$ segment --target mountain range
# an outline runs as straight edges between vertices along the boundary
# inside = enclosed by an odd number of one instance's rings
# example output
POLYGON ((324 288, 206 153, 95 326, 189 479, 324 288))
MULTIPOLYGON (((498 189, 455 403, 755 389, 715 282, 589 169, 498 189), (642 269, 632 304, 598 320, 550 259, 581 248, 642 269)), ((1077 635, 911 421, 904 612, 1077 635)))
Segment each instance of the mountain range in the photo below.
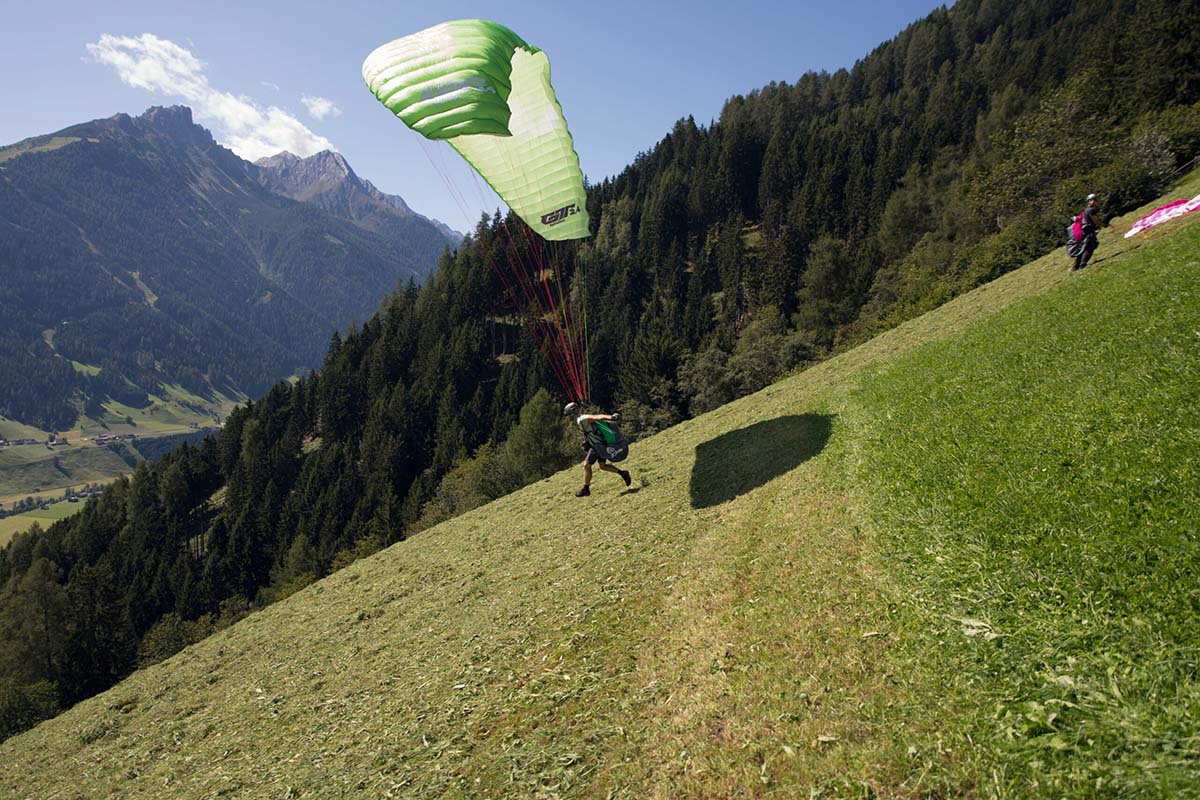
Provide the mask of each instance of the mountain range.
POLYGON ((420 282, 446 248, 462 237, 357 176, 342 155, 326 151, 305 159, 285 153, 252 165, 217 143, 208 130, 195 124, 188 107, 152 108, 137 118, 122 113, 0 148, 0 320, 0 415, 51 430, 71 427, 81 414, 100 415, 110 399, 138 408, 168 385, 178 385, 199 396, 259 394, 277 380, 314 368, 333 333, 370 316, 387 293, 410 280, 420 282))
POLYGON ((403 230, 426 222, 441 231, 451 244, 458 244, 464 236, 438 220, 425 217, 412 210, 401 196, 385 194, 368 180, 360 178, 340 153, 326 150, 304 159, 287 151, 256 161, 260 183, 270 191, 298 201, 313 203, 336 217, 351 221, 363 228, 377 233, 395 227, 403 230), (401 224, 407 220, 413 221, 408 225, 401 224))

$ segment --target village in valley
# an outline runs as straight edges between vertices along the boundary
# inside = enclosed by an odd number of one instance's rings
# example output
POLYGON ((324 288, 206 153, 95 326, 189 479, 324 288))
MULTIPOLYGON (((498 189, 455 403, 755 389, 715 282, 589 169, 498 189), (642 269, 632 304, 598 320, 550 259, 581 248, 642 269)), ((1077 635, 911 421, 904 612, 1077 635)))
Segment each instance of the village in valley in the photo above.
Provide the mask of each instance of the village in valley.
POLYGON ((65 501, 71 503, 78 503, 100 495, 104 487, 104 484, 85 484, 82 488, 68 487, 60 497, 29 497, 12 503, 10 508, 5 508, 3 503, 0 503, 0 518, 21 514, 41 509, 49 509, 52 504, 65 501))
MULTIPOLYGON (((44 445, 49 448, 70 446, 70 441, 64 436, 58 436, 50 433, 45 442, 34 438, 8 439, 0 438, 0 448, 21 446, 44 445)), ((81 442, 91 442, 97 445, 102 445, 114 442, 125 441, 134 441, 138 438, 138 434, 101 434, 93 437, 79 437, 81 442)))
MULTIPOLYGON (((216 425, 201 425, 195 422, 189 422, 186 431, 159 432, 142 434, 129 432, 117 433, 108 432, 91 435, 81 435, 72 441, 65 434, 47 433, 45 439, 32 437, 10 438, 0 437, 0 451, 14 451, 18 448, 44 448, 50 451, 90 445, 97 448, 102 448, 125 444, 133 445, 139 441, 156 438, 163 435, 177 436, 183 433, 212 435, 221 429, 216 425)), ((105 479, 100 481, 64 486, 60 483, 61 494, 54 494, 54 485, 30 487, 30 495, 16 499, 10 497, 0 500, 0 519, 15 517, 33 512, 50 510, 53 505, 64 502, 75 504, 100 495, 104 487, 112 479, 105 479)), ((57 456, 47 456, 39 458, 52 458, 58 463, 57 456)), ((63 511, 61 515, 72 513, 63 511)))
MULTIPOLYGON (((7 439, 0 436, 0 449, 23 446, 34 446, 43 445, 50 449, 71 446, 71 442, 65 435, 50 433, 44 441, 34 438, 21 438, 7 439)), ((82 443, 89 442, 96 446, 103 446, 120 442, 133 442, 141 438, 151 438, 150 436, 133 433, 103 433, 92 436, 79 436, 78 441, 82 443)), ((196 422, 187 423, 187 432, 215 433, 221 428, 216 425, 201 426, 196 422)))

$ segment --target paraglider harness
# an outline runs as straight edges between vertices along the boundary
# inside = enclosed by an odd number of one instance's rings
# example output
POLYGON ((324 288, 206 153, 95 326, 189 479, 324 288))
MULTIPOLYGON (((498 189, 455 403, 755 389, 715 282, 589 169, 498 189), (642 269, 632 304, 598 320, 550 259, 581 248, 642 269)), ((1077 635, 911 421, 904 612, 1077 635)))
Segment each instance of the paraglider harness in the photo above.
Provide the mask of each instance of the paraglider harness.
POLYGON ((1067 228, 1067 236, 1066 251, 1068 256, 1072 258, 1077 258, 1083 253, 1085 245, 1086 238, 1083 231, 1083 224, 1084 214, 1080 212, 1071 222, 1067 228))
POLYGON ((1091 193, 1088 197, 1089 205, 1084 211, 1074 217, 1068 227, 1068 241, 1066 247, 1067 255, 1073 258, 1078 258, 1091 250, 1094 251, 1097 245, 1096 234, 1098 223, 1095 217, 1095 208, 1090 204, 1097 196, 1091 193))
POLYGON ((610 462, 620 462, 628 456, 629 443, 613 420, 590 420, 588 429, 584 431, 584 449, 594 452, 599 460, 610 462))

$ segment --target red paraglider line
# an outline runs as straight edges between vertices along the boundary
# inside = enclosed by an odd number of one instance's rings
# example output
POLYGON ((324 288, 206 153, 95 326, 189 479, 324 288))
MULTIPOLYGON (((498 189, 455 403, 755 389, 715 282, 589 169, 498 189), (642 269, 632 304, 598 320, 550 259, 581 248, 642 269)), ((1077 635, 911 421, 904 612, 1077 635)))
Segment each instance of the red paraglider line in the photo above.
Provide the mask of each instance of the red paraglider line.
MULTIPOLYGON (((571 392, 573 380, 567 377, 570 371, 561 354, 551 346, 552 336, 548 325, 545 321, 546 312, 530 281, 526 279, 529 269, 521 250, 507 226, 507 219, 502 217, 501 221, 507 241, 505 259, 525 297, 526 312, 522 313, 530 332, 563 389, 571 392)), ((494 260, 488 259, 493 270, 501 280, 510 298, 520 314, 521 301, 509 278, 494 260)), ((472 171, 471 175, 482 203, 487 201, 477 176, 472 171)))
MULTIPOLYGON (((560 302, 556 303, 547 276, 552 273, 561 298, 561 277, 556 269, 548 270, 543 255, 541 241, 533 240, 531 249, 537 262, 541 281, 542 289, 545 294, 548 307, 554 309, 554 315, 559 341, 573 381, 577 394, 582 394, 582 386, 579 379, 578 366, 575 362, 573 348, 568 344, 567 340, 569 333, 569 321, 567 317, 568 309, 560 302)), ((531 230, 527 235, 532 239, 533 235, 531 230)))
MULTIPOLYGON (((518 274, 527 297, 531 297, 539 312, 539 319, 552 340, 556 332, 561 349, 556 352, 570 380, 569 385, 563 381, 564 389, 573 390, 576 400, 583 399, 583 391, 577 369, 570 355, 570 350, 566 342, 560 310, 549 290, 545 264, 535 244, 527 234, 526 241, 530 243, 530 252, 536 262, 540 275, 546 302, 543 306, 528 265, 523 260, 518 274), (545 322, 546 308, 554 320, 555 324, 553 329, 545 322)), ((515 249, 520 249, 505 219, 503 223, 504 229, 515 249)))
MULTIPOLYGON (((527 303, 526 321, 531 324, 531 331, 564 389, 577 395, 571 399, 580 399, 580 388, 575 375, 563 353, 552 346, 553 332, 545 319, 548 314, 539 297, 530 275, 531 270, 521 253, 521 248, 512 235, 506 219, 502 219, 502 227, 518 264, 512 269, 527 303)), ((510 296, 517 302, 516 295, 509 286, 510 296)), ((513 264, 511 256, 508 263, 513 264)))
MULTIPOLYGON (((561 268, 553 262, 553 273, 559 297, 557 303, 550 289, 545 261, 541 249, 541 239, 530 230, 525 231, 526 247, 520 245, 509 228, 507 217, 501 217, 501 224, 507 243, 500 241, 505 250, 505 260, 513 276, 507 274, 496 258, 487 257, 488 261, 520 315, 524 317, 531 334, 559 383, 573 400, 580 401, 587 397, 587 378, 579 351, 581 343, 571 324, 569 305, 563 297, 561 268), (538 267, 545 304, 536 286, 531 267, 522 251, 527 249, 538 267), (519 296, 510 277, 514 277, 521 291, 519 296), (525 312, 521 312, 521 295, 525 301, 525 312), (547 321, 546 317, 553 317, 553 325, 547 321)), ((466 219, 470 216, 463 196, 449 177, 448 171, 431 150, 427 142, 422 141, 422 148, 466 219)), ((477 176, 471 173, 482 201, 487 202, 477 176)), ((526 229, 523 221, 517 220, 518 229, 526 229)))
MULTIPOLYGON (((559 383, 568 391, 574 382, 567 377, 565 361, 547 344, 548 331, 538 330, 537 325, 530 325, 530 332, 559 383)), ((422 140, 421 145, 428 159, 440 176, 463 215, 469 221, 470 216, 466 206, 465 198, 450 179, 447 170, 426 142, 422 140)), ((520 303, 511 283, 496 259, 487 259, 520 314, 520 303)), ((505 227, 505 232, 512 250, 511 254, 506 253, 506 258, 511 266, 513 256, 523 263, 518 248, 505 227)), ((525 290, 526 299, 538 308, 540 314, 534 318, 541 321, 542 311, 535 295, 525 290)), ((483 194, 476 178, 476 184, 482 200, 483 194)), ((524 316, 528 325, 531 314, 527 312, 524 316)), ((520 269, 512 268, 515 273, 520 274, 520 269)))
MULTIPOLYGON (((522 234, 527 247, 522 247, 508 225, 508 220, 506 216, 502 222, 510 244, 518 257, 519 264, 514 270, 527 300, 533 305, 538 324, 534 329, 544 349, 553 353, 560 367, 570 378, 569 383, 560 379, 560 383, 569 394, 574 389, 575 399, 586 398, 586 378, 581 369, 581 360, 576 352, 578 348, 571 327, 569 308, 561 300, 561 270, 555 267, 555 280, 559 288, 560 302, 556 303, 546 281, 546 264, 541 251, 544 241, 519 219, 515 223, 522 234), (536 288, 531 269, 523 254, 527 250, 536 261, 542 278, 545 304, 536 288), (546 322, 546 316, 553 316, 554 326, 546 322), (553 346, 556 333, 560 347, 553 346), (566 334, 564 338, 564 323, 566 327, 566 334)), ((477 175, 470 173, 482 201, 487 202, 477 175)), ((518 300, 513 296, 514 304, 518 300)))
MULTIPOLYGON (((529 319, 531 313, 527 312, 523 315, 535 342, 538 346, 559 383, 565 388, 569 388, 570 384, 557 360, 546 343, 544 336, 529 319)), ((506 291, 515 304, 519 306, 515 289, 502 270, 494 267, 494 270, 504 285, 506 291)))
MULTIPOLYGON (((538 324, 530 324, 530 332, 556 378, 565 389, 572 385, 565 372, 565 365, 547 343, 548 336, 546 331, 538 329, 538 324)), ((451 195, 462 212, 465 219, 469 219, 465 199, 451 180, 445 167, 428 146, 426 142, 422 142, 422 147, 434 168, 439 174, 451 195)), ((487 260, 520 313, 520 305, 518 296, 500 264, 490 256, 487 260)), ((505 229, 505 233, 509 240, 505 256, 511 267, 514 258, 523 263, 519 250, 511 239, 511 235, 505 229)), ((526 300, 541 309, 536 297, 525 291, 526 300)), ((485 198, 476 178, 476 183, 481 199, 485 198)), ((523 314, 528 324, 532 315, 528 312, 523 314)), ((519 274, 518 267, 512 270, 519 274)))
POLYGON ((554 252, 551 246, 549 254, 550 269, 543 269, 543 288, 552 304, 559 310, 558 325, 558 332, 565 354, 571 365, 572 372, 579 392, 583 392, 582 382, 579 370, 579 365, 575 356, 574 339, 570 323, 570 310, 568 305, 564 303, 561 290, 562 286, 562 274, 553 257, 554 252), (547 274, 553 274, 554 286, 550 287, 550 283, 546 278, 547 274), (552 290, 558 294, 557 302, 552 294, 552 290))
POLYGON ((578 323, 572 320, 571 311, 572 307, 567 298, 569 294, 564 296, 564 274, 562 262, 558 257, 558 248, 551 246, 550 255, 555 273, 560 307, 563 311, 563 318, 570 344, 571 357, 574 363, 584 397, 589 393, 588 377, 583 356, 586 346, 586 341, 581 339, 578 323))
MULTIPOLYGON (((560 312, 560 339, 565 332, 564 348, 570 361, 579 393, 582 397, 586 397, 587 393, 586 381, 578 351, 578 338, 571 314, 571 307, 564 294, 565 277, 561 263, 557 257, 557 249, 552 245, 549 252, 549 259, 554 279, 554 291, 558 294, 557 302, 552 298, 560 312)), ((547 292, 552 287, 546 286, 547 292)))
POLYGON ((571 306, 564 294, 565 275, 558 254, 558 248, 554 245, 549 246, 549 258, 555 279, 555 289, 558 295, 557 306, 561 311, 561 328, 565 329, 566 337, 565 347, 569 356, 580 392, 583 397, 587 396, 587 380, 579 350, 579 339, 576 327, 572 320, 571 306))

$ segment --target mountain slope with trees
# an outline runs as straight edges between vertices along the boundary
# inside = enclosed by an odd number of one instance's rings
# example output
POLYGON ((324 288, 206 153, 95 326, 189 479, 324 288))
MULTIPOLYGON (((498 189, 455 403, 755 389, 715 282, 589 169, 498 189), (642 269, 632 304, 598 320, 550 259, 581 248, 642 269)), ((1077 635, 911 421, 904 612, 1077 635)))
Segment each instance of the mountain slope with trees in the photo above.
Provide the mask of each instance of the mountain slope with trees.
POLYGON ((383 296, 407 279, 424 277, 447 244, 433 223, 411 215, 380 235, 262 188, 258 168, 215 143, 207 130, 193 124, 188 108, 154 108, 138 118, 121 115, 76 126, 0 150, 0 269, 4 283, 0 304, 0 414, 49 430, 68 429, 81 413, 97 414, 106 398, 139 408, 166 382, 203 396, 217 390, 259 396, 275 381, 319 364, 332 332, 373 314, 383 296))
POLYGON ((759 324, 795 339, 783 362, 826 355, 896 324, 1038 256, 1062 238, 1062 230, 1092 192, 1099 193, 1105 214, 1119 214, 1158 195, 1174 172, 1200 153, 1200 30, 1194 24, 1200 3, 1162 0, 1116 0, 1082 4, 1061 0, 964 0, 909 27, 846 71, 806 74, 794 83, 775 83, 727 102, 718 120, 704 127, 688 117, 621 174, 595 188, 588 205, 596 225, 593 297, 600 297, 593 360, 604 365, 593 379, 602 400, 633 404, 648 429, 658 429, 762 384, 736 365, 739 337, 759 324))
MULTIPOLYGON (((1101 191, 1107 213, 1129 210, 1157 195, 1173 170, 1200 151, 1194 27, 1179 24, 1176 4, 1111 2, 1082 6, 1046 0, 964 2, 919 21, 846 72, 811 75, 730 101, 720 119, 704 129, 687 120, 620 176, 592 189, 589 203, 598 230, 574 256, 582 267, 563 294, 589 302, 593 401, 622 410, 629 432, 645 435, 764 387, 786 371, 812 363, 1057 246, 1068 214, 1087 191, 1101 191), (1082 138, 1055 138, 1069 124, 1083 129, 1082 138)), ((519 221, 487 217, 421 288, 411 284, 390 297, 377 315, 333 340, 319 372, 282 385, 231 415, 217 441, 180 451, 114 487, 76 519, 16 540, 0 555, 0 580, 13 598, 35 562, 42 564, 34 585, 69 594, 83 568, 107 570, 102 586, 121 598, 102 627, 111 643, 98 678, 74 656, 67 641, 30 642, 39 651, 12 674, 16 695, 54 693, 66 705, 138 664, 138 647, 146 663, 363 555, 547 473, 565 455, 552 440, 530 445, 521 425, 553 418, 549 371, 506 300, 492 267, 520 246, 519 221)))

